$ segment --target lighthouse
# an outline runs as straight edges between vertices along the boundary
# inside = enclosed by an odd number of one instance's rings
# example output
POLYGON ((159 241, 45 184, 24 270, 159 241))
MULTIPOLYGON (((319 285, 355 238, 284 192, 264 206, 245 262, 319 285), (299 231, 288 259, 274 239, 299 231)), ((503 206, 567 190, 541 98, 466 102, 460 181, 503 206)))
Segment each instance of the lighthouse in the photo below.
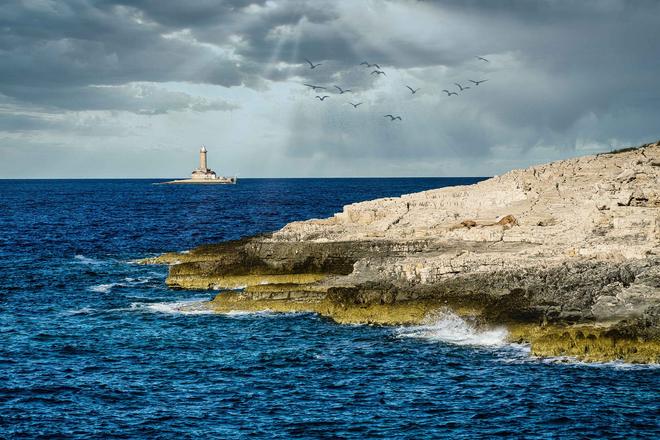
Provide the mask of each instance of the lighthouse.
POLYGON ((216 173, 212 170, 208 168, 207 163, 207 150, 205 146, 202 146, 199 151, 199 167, 193 171, 191 178, 194 179, 209 180, 213 180, 217 178, 216 173))
POLYGON ((205 183, 222 184, 234 184, 238 181, 236 177, 230 177, 218 176, 212 169, 208 168, 207 157, 207 150, 205 146, 202 146, 199 150, 199 167, 193 170, 190 179, 186 179, 176 180, 163 183, 174 184, 201 184, 205 183))
POLYGON ((200 150, 200 165, 199 169, 205 172, 209 171, 207 167, 207 150, 205 146, 202 146, 200 150))

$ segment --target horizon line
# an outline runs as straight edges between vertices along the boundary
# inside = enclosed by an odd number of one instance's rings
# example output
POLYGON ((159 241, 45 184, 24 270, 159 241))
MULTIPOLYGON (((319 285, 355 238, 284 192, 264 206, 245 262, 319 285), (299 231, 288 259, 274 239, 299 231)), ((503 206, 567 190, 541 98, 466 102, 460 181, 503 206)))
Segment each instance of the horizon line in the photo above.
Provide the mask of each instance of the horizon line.
MULTIPOLYGON (((294 179, 298 179, 302 180, 307 179, 414 179, 468 178, 490 178, 495 176, 328 176, 306 177, 242 177, 238 180, 294 179)), ((173 180, 182 178, 162 177, 5 177, 0 177, 0 181, 21 180, 110 180, 173 180)))

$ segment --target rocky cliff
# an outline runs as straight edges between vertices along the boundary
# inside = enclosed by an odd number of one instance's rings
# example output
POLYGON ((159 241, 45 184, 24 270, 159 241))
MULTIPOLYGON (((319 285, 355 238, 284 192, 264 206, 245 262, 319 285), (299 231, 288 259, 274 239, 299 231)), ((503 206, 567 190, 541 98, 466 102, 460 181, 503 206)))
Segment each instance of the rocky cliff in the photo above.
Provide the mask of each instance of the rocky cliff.
POLYGON ((152 262, 171 264, 168 284, 184 288, 239 289, 220 293, 209 306, 221 311, 232 309, 312 310, 342 322, 362 322, 378 324, 416 324, 438 308, 449 308, 484 325, 507 325, 511 339, 530 342, 537 355, 567 355, 589 360, 620 359, 643 362, 660 362, 660 142, 618 152, 566 160, 514 171, 468 186, 451 187, 349 205, 331 218, 291 223, 273 234, 199 247, 186 254, 166 254, 152 262))

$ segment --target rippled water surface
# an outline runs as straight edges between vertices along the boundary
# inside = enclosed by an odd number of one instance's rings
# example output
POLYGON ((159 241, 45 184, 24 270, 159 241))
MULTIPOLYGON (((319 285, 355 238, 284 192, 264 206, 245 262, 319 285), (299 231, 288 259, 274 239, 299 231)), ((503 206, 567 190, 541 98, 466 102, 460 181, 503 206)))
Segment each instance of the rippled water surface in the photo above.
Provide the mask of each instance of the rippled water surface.
POLYGON ((161 186, 145 180, 69 181, 0 181, 0 438, 392 438, 660 438, 660 369, 619 364, 587 365, 568 361, 531 359, 525 347, 504 344, 505 330, 477 331, 450 313, 440 313, 423 326, 404 328, 337 325, 312 314, 232 313, 216 316, 194 308, 194 302, 211 298, 213 292, 169 290, 164 286, 165 268, 134 265, 132 259, 272 230, 294 220, 331 215, 347 203, 475 181, 470 179, 266 179, 241 181, 235 186, 161 186))

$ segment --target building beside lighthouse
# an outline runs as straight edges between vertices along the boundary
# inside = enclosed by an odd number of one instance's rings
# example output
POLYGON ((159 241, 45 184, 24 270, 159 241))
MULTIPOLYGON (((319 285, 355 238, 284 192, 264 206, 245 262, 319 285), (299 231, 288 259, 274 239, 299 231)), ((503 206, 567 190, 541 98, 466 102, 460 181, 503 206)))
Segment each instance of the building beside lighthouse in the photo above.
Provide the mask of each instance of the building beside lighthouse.
POLYGON ((208 167, 207 160, 207 155, 208 151, 205 146, 201 146, 199 153, 199 167, 193 170, 190 179, 176 180, 164 183, 176 184, 193 183, 208 183, 231 184, 235 184, 237 180, 236 176, 230 177, 218 176, 213 170, 208 167))

